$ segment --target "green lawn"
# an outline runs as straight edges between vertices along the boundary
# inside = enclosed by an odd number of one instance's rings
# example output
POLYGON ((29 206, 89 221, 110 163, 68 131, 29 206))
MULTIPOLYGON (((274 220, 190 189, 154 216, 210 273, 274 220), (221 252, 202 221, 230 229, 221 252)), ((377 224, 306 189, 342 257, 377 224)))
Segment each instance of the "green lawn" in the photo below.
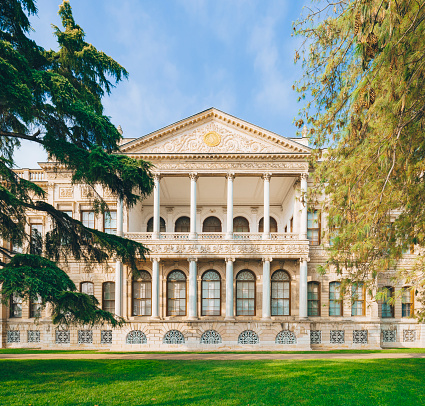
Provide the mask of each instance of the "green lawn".
POLYGON ((425 394, 423 387, 425 372, 425 361, 418 359, 381 359, 375 360, 261 361, 175 361, 127 360, 0 360, 0 405, 7 405, 159 405, 357 405, 401 405, 405 406, 425 404, 425 394))

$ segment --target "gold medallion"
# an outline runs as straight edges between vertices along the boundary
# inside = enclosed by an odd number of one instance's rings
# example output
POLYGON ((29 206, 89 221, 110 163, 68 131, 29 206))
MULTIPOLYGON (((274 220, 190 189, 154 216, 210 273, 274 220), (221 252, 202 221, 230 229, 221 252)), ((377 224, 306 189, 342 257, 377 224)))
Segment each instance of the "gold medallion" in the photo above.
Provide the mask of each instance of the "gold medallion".
POLYGON ((208 133, 204 135, 204 143, 209 146, 212 147, 218 146, 220 144, 221 140, 221 136, 217 133, 213 131, 212 132, 208 132, 208 133))

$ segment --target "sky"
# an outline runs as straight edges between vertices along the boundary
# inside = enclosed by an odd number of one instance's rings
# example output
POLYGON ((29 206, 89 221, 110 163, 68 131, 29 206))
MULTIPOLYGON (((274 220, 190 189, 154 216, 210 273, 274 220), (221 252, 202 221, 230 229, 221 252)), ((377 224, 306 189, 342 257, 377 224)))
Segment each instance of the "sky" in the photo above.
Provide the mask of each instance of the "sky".
MULTIPOLYGON (((295 137, 297 130, 292 121, 301 107, 291 86, 301 75, 300 66, 294 64, 294 54, 302 39, 290 36, 293 31, 292 22, 300 17, 304 1, 297 0, 91 0, 70 0, 75 20, 85 31, 87 41, 113 58, 128 70, 130 78, 119 83, 110 96, 104 98, 105 112, 116 126, 121 125, 125 138, 137 138, 175 122, 212 107, 287 137, 295 137)), ((46 49, 57 49, 52 24, 61 27, 58 12, 60 0, 37 0, 38 15, 30 18, 34 31, 30 36, 46 49)), ((15 156, 18 167, 37 168, 37 162, 46 160, 45 152, 30 143, 25 143, 15 156)))

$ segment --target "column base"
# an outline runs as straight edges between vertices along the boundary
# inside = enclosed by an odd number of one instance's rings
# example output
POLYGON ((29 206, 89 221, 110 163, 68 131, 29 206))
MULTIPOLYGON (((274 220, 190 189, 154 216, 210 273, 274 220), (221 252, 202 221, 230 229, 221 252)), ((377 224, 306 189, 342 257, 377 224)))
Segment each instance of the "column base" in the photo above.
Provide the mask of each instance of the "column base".
POLYGON ((150 320, 157 321, 155 320, 160 320, 162 319, 158 316, 152 316, 151 315, 150 320))
POLYGON ((267 240, 270 239, 270 234, 263 234, 262 237, 263 240, 267 240))
POLYGON ((267 322, 271 321, 271 317, 263 317, 262 316, 261 321, 266 322, 267 322))
POLYGON ((225 317, 224 321, 234 321, 237 320, 233 317, 225 317))
POLYGON ((230 234, 226 234, 225 237, 226 240, 233 240, 233 233, 228 233, 230 234))
POLYGON ((197 321, 200 319, 197 317, 189 317, 185 320, 190 321, 197 321))
POLYGON ((196 240, 198 236, 197 233, 190 233, 189 235, 189 239, 194 240, 195 238, 196 240))

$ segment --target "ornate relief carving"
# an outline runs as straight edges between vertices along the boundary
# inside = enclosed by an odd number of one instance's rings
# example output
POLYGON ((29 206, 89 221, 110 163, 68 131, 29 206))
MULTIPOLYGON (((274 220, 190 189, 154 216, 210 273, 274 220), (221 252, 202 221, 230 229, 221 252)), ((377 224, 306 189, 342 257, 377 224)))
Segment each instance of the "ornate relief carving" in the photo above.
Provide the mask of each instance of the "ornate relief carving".
POLYGON ((66 188, 68 187, 60 187, 59 190, 59 198, 72 198, 73 196, 73 189, 72 187, 66 188))
POLYGON ((116 193, 115 195, 110 189, 104 189, 103 192, 103 197, 107 198, 111 197, 109 198, 114 198, 116 197, 116 193))
POLYGON ((92 189, 86 186, 82 186, 84 187, 81 187, 81 196, 84 198, 89 198, 93 197, 93 190, 90 190, 92 189))
POLYGON ((212 122, 192 130, 184 132, 175 137, 142 150, 143 152, 156 153, 218 153, 222 152, 226 153, 230 152, 251 153, 292 152, 279 145, 268 143, 260 139, 237 132, 215 122, 212 122))

